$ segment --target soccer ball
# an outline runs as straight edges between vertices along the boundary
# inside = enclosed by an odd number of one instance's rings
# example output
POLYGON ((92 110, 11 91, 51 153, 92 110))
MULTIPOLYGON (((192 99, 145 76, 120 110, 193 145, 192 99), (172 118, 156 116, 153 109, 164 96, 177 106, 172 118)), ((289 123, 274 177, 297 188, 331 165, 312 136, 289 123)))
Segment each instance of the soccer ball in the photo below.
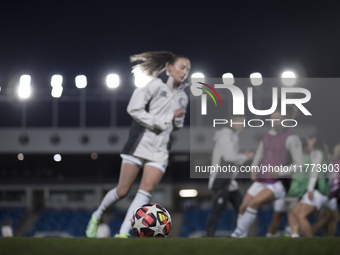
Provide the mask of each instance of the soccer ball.
POLYGON ((151 204, 146 204, 136 209, 131 220, 131 225, 133 232, 136 237, 164 237, 168 235, 170 231, 171 227, 171 218, 169 212, 165 208, 158 204, 150 203, 151 204))

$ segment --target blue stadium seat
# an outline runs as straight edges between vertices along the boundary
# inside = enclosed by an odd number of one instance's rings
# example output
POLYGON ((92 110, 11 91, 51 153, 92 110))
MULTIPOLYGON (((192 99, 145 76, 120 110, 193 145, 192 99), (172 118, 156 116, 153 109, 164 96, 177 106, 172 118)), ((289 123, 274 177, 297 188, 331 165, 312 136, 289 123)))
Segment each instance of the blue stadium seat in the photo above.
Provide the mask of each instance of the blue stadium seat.
MULTIPOLYGON (((14 231, 16 230, 21 221, 24 217, 27 211, 25 207, 0 207, 0 226, 1 226, 5 223, 3 222, 7 219, 10 219, 12 224, 12 227, 14 231)), ((1 236, 1 232, 0 234, 1 236)))
POLYGON ((68 208, 63 208, 62 210, 58 211, 52 208, 46 208, 40 215, 40 217, 35 225, 31 230, 26 233, 26 236, 33 236, 36 232, 43 231, 56 231, 65 232, 72 236, 79 237, 84 236, 87 223, 91 216, 92 211, 85 209, 79 209, 75 211, 68 208))

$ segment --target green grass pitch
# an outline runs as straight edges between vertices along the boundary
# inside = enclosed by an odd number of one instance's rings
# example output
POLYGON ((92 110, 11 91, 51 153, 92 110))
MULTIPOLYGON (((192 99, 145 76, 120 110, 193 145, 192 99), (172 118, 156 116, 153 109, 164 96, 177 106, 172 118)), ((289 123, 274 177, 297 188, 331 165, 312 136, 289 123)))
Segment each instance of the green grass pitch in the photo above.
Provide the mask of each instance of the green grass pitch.
POLYGON ((141 239, 137 238, 127 239, 98 239, 76 238, 0 238, 0 255, 14 254, 17 255, 22 254, 26 255, 33 254, 46 254, 50 255, 59 254, 86 255, 84 254, 99 255, 111 254, 109 255, 124 254, 130 255, 137 254, 139 255, 146 254, 150 255, 155 254, 159 255, 168 254, 176 255, 183 254, 194 255, 198 254, 211 255, 215 254, 234 255, 240 255, 244 254, 249 255, 261 255, 265 254, 276 255, 292 255, 296 254, 301 255, 308 255, 312 254, 325 255, 340 255, 340 238, 251 238, 236 239, 232 238, 163 238, 147 238, 141 239))

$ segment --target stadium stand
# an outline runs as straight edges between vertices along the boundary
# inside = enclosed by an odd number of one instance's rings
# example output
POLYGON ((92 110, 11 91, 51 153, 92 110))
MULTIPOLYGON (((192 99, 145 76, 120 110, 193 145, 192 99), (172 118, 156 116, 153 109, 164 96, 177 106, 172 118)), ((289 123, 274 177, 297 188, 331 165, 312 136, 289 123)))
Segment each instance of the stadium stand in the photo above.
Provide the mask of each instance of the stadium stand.
MULTIPOLYGON (((10 219, 11 221, 13 230, 15 231, 18 227, 20 223, 23 219, 25 215, 26 211, 26 208, 22 207, 0 207, 0 227, 5 223, 3 222, 7 219, 10 219)), ((1 237, 1 232, 0 235, 1 237)))
MULTIPOLYGON (((31 230, 26 233, 26 236, 31 236, 40 237, 44 236, 55 237, 83 237, 85 234, 85 228, 89 218, 91 217, 93 210, 91 210, 80 208, 76 210, 72 210, 68 208, 64 208, 59 210, 52 208, 47 208, 42 211, 38 220, 35 224, 31 230)), ((115 208, 112 213, 110 213, 111 219, 109 225, 111 233, 116 233, 119 229, 125 216, 125 211, 115 208)))

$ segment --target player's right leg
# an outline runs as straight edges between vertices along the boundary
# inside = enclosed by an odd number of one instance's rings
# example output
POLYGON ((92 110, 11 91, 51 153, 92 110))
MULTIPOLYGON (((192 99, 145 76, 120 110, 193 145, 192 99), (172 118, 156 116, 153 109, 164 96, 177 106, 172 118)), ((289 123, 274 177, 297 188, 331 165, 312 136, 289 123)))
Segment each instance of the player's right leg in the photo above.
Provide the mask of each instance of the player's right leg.
MULTIPOLYGON (((256 194, 251 200, 246 209, 240 220, 236 229, 231 236, 234 237, 243 237, 247 236, 249 231, 250 227, 255 220, 257 216, 258 210, 261 206, 275 200, 276 199, 284 197, 286 193, 285 189, 280 180, 272 184, 264 183, 258 183, 254 182, 252 186, 256 184, 258 187, 256 194)), ((252 188, 252 187, 247 191, 249 192, 252 188)))
POLYGON ((246 237, 248 233, 248 231, 245 231, 241 228, 240 227, 242 224, 242 219, 247 207, 249 206, 249 205, 257 194, 265 188, 265 185, 261 183, 257 182, 254 182, 250 187, 247 192, 243 199, 242 203, 239 209, 239 212, 237 220, 237 224, 236 228, 231 235, 231 237, 235 237, 238 238, 242 237, 246 237))
POLYGON ((281 223, 282 219, 284 216, 287 210, 287 208, 286 204, 288 204, 285 200, 285 198, 279 198, 281 199, 276 199, 274 203, 274 212, 271 223, 267 230, 266 237, 270 237, 274 236, 281 223))
POLYGON ((322 210, 320 215, 317 221, 312 227, 312 234, 314 235, 325 225, 327 224, 332 215, 332 211, 327 207, 324 207, 322 210))
POLYGON ((243 199, 241 204, 239 208, 239 215, 243 215, 246 209, 254 197, 254 196, 251 195, 247 192, 243 199))
POLYGON ((317 190, 313 190, 313 197, 311 200, 309 197, 309 192, 305 193, 300 202, 302 204, 299 212, 297 216, 299 221, 299 225, 305 237, 312 237, 312 228, 308 220, 307 221, 307 216, 313 212, 315 210, 319 210, 326 204, 328 200, 327 196, 324 195, 317 190))
POLYGON ((235 190, 237 191, 231 191, 229 194, 229 200, 231 203, 233 207, 237 217, 236 216, 235 223, 235 228, 237 225, 237 221, 239 217, 239 212, 241 205, 243 201, 243 196, 239 190, 235 190))
POLYGON ((302 203, 301 202, 301 207, 298 213, 297 217, 299 221, 299 225, 305 237, 312 237, 312 229, 310 224, 307 218, 307 216, 316 210, 316 206, 312 206, 308 204, 302 203))
POLYGON ((329 224, 328 232, 328 236, 336 236, 336 229, 340 219, 338 208, 336 208, 333 212, 332 210, 332 215, 331 220, 329 224))
POLYGON ((267 230, 266 237, 273 237, 280 225, 283 218, 285 214, 285 212, 274 211, 274 212, 271 223, 267 230))
POLYGON ((214 181, 214 185, 219 182, 222 184, 216 188, 215 189, 213 185, 213 205, 210 213, 208 217, 206 225, 207 237, 214 237, 218 222, 222 214, 222 213, 226 206, 228 199, 229 192, 228 189, 229 184, 229 180, 225 179, 217 179, 214 181))
POLYGON ((296 203, 288 212, 288 222, 291 229, 291 237, 295 238, 298 237, 299 237, 299 222, 297 216, 300 209, 301 203, 296 203))
POLYGON ((121 199, 125 197, 128 193, 134 181, 137 176, 140 169, 140 165, 130 162, 125 164, 123 160, 121 167, 120 175, 118 185, 117 187, 109 191, 105 196, 97 210, 93 213, 89 222, 86 229, 86 237, 96 237, 98 225, 102 216, 107 209, 112 206, 121 199))
POLYGON ((131 229, 131 219, 135 210, 139 207, 150 202, 153 190, 155 189, 161 180, 164 174, 166 169, 166 165, 161 163, 155 162, 147 162, 144 166, 143 173, 140 186, 134 199, 130 205, 124 220, 119 231, 120 232, 113 237, 118 238, 125 238, 129 236, 129 232, 131 229))

